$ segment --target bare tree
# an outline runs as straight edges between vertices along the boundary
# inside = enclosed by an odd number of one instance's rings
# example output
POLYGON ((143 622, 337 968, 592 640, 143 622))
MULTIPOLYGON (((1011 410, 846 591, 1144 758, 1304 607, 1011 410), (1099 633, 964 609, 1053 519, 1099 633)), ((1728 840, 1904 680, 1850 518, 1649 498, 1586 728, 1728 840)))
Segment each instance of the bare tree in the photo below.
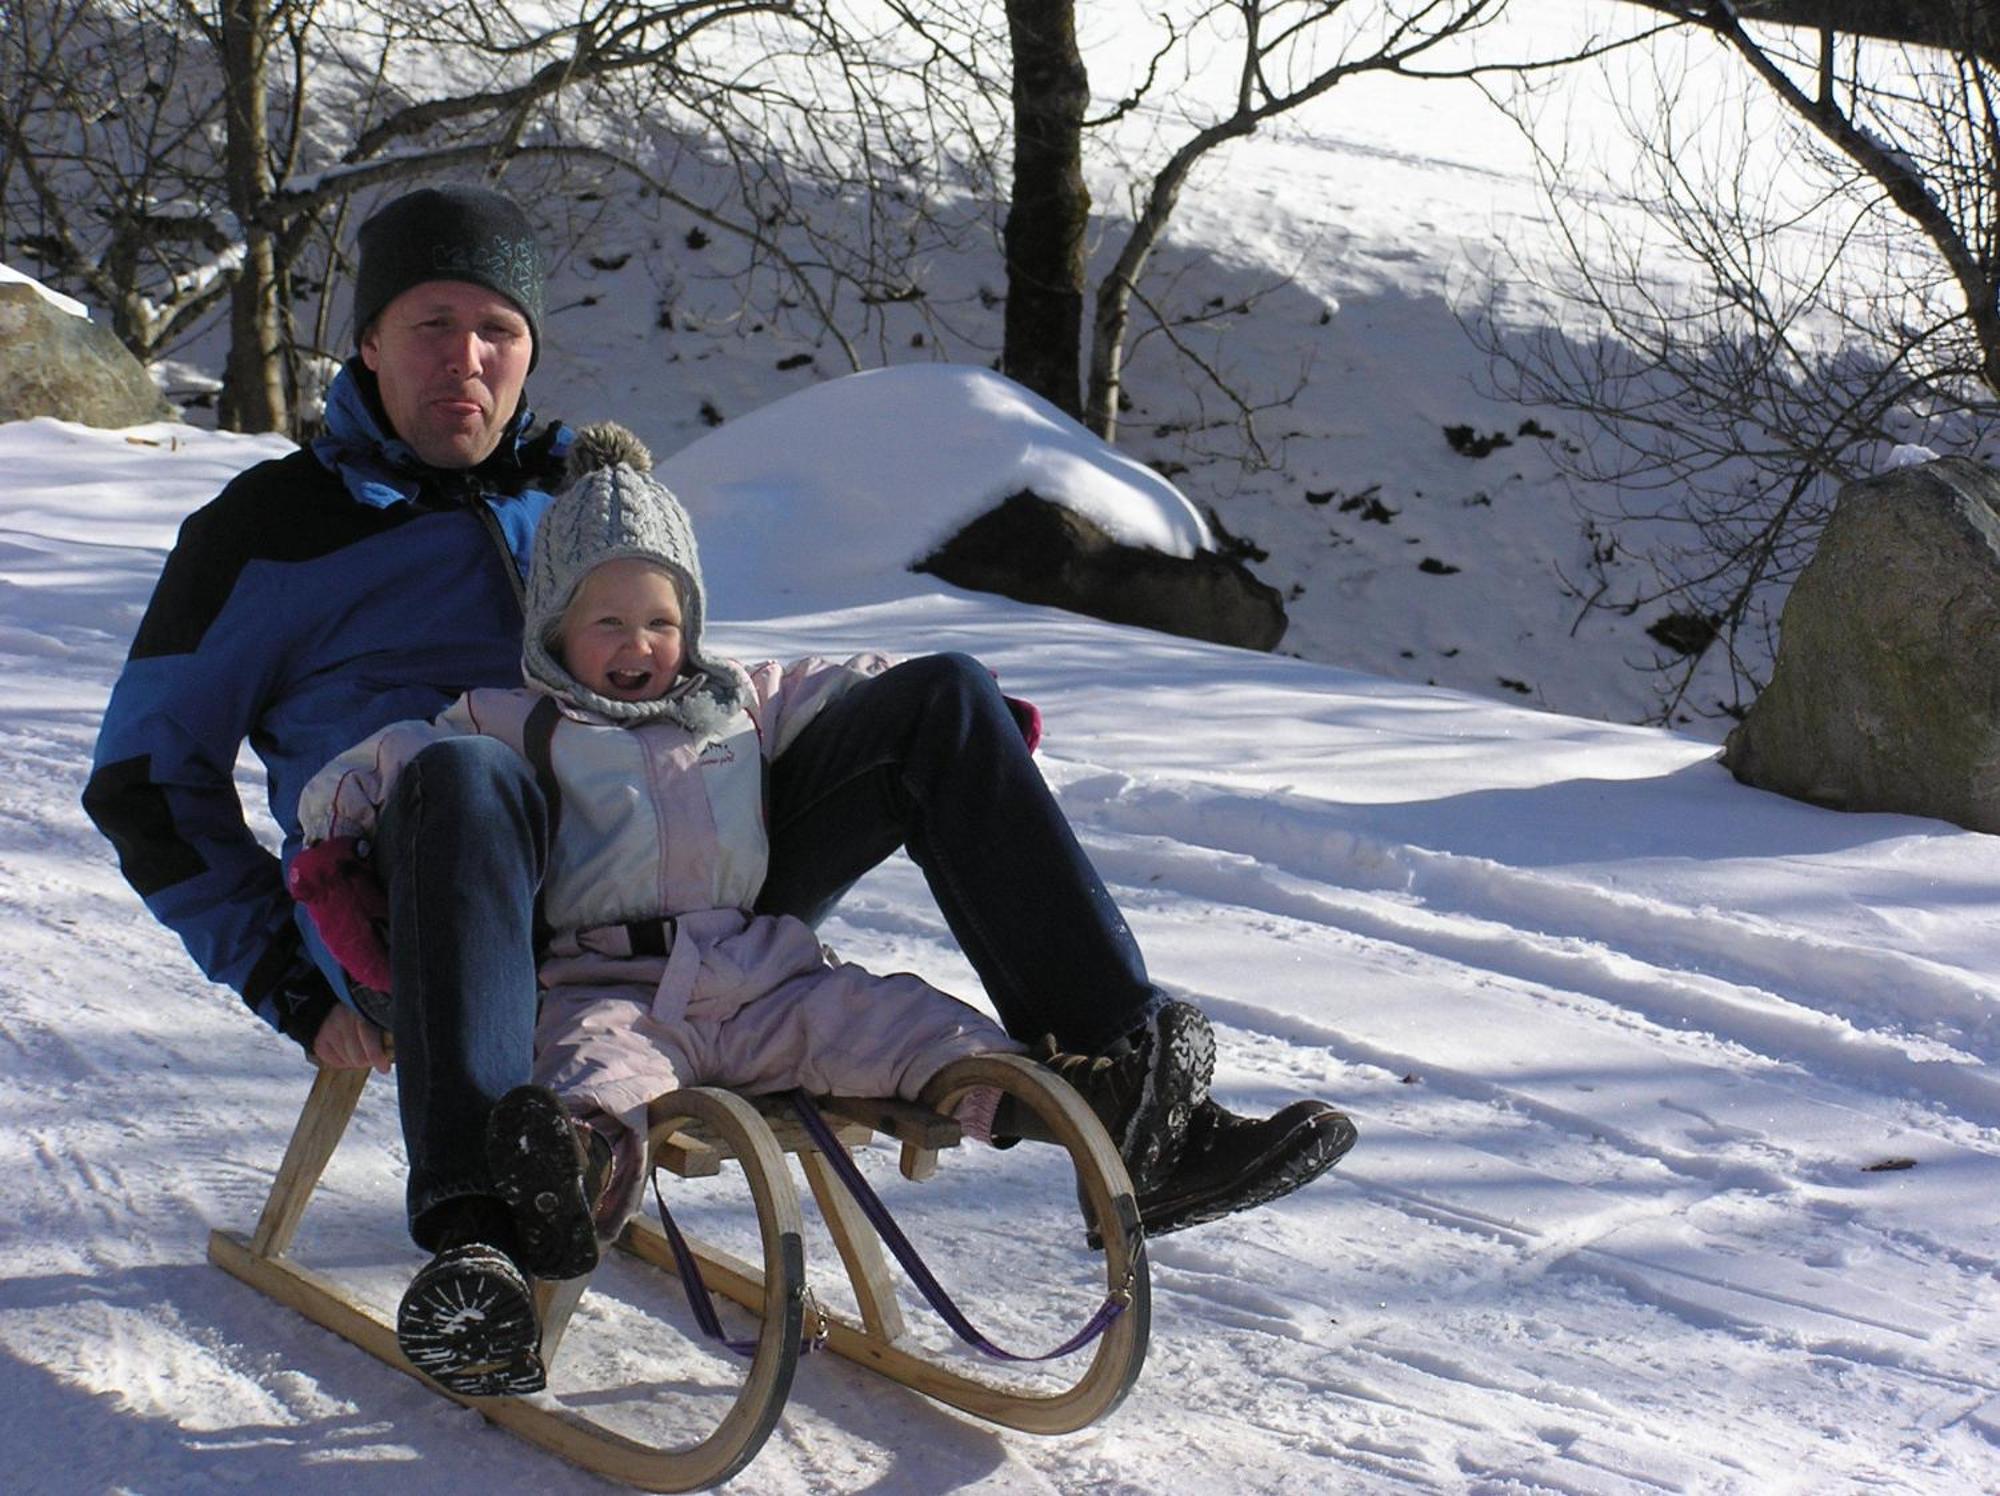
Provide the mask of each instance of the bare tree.
POLYGON ((1009 210, 1005 227, 1007 291, 1002 370, 1074 417, 1083 414, 1078 358, 1082 337, 1090 195, 1084 179, 1082 141, 1090 98, 1089 79, 1076 37, 1075 0, 1008 0, 1007 11, 1012 62, 1013 156, 1009 210))
POLYGON ((791 11, 791 0, 602 0, 560 24, 499 4, 440 12, 386 3, 335 33, 307 0, 60 0, 28 10, 0 51, 0 89, 19 105, 0 116, 2 239, 34 249, 50 277, 113 309, 114 327, 140 357, 152 359, 229 298, 232 337, 220 420, 237 430, 284 427, 299 354, 284 325, 299 257, 329 241, 328 217, 355 194, 442 170, 476 168, 496 176, 526 148, 560 95, 630 73, 670 73, 678 50, 707 27, 748 15, 791 11), (444 67, 458 86, 436 97, 413 98, 396 89, 388 63, 394 54, 444 67))
POLYGON ((219 158, 222 104, 213 56, 183 25, 168 0, 133 4, 118 11, 70 0, 21 10, 0 33, 0 92, 11 102, 0 118, 0 240, 10 258, 23 253, 39 261, 45 275, 107 308, 117 335, 144 361, 157 357, 225 295, 231 247, 219 158))
POLYGON ((1090 345, 1085 424, 1108 440, 1114 438, 1132 304, 1147 264, 1166 233, 1172 215, 1198 164, 1221 147, 1252 134, 1263 124, 1326 94, 1343 80, 1371 71, 1423 77, 1416 65, 1424 55, 1491 22, 1503 8, 1504 0, 1216 0, 1188 30, 1224 23, 1222 34, 1233 37, 1236 82, 1227 104, 1179 145, 1134 193, 1138 212, 1112 267, 1097 285, 1090 345))
POLYGON ((1172 306, 1145 278, 1183 192, 1214 153, 1361 71, 1425 76, 1418 62, 1496 16, 1505 0, 1177 0, 1148 73, 1097 119, 1085 118, 1089 82, 1075 44, 1073 0, 1010 0, 1004 11, 982 0, 599 0, 568 23, 546 26, 504 4, 446 10, 374 0, 342 8, 338 29, 307 0, 52 0, 3 43, 0 82, 24 107, 0 120, 0 244, 30 243, 54 277, 107 307, 133 351, 152 360, 230 301, 232 336, 223 421, 241 427, 278 425, 325 344, 326 300, 302 323, 296 307, 335 277, 338 216, 351 198, 428 171, 617 170, 746 248, 738 279, 748 322, 800 316, 856 365, 901 356, 889 333, 956 353, 994 348, 990 311, 1005 301, 1000 365, 1114 438, 1126 356, 1149 337, 1175 350, 1246 424, 1256 408, 1188 336, 1212 311, 1172 306), (1130 172, 1131 226, 1099 220, 1115 252, 1086 332, 1084 145, 1194 74, 1216 45, 1236 48, 1228 97, 1204 119, 1189 98, 1173 101, 1194 132, 1130 172), (998 240, 1006 247, 1007 286, 952 303, 927 274, 939 254, 998 240), (413 76, 449 77, 450 87, 420 97, 397 84, 413 76), (146 80, 122 100, 110 97, 111 77, 146 80), (78 63, 77 34, 98 38, 96 60, 78 63), (1076 377, 1086 348, 1091 376, 1087 401, 1076 377), (912 314, 935 336, 907 332, 912 314))
POLYGON ((800 67, 761 67, 754 89, 712 73, 676 91, 680 115, 732 160, 737 200, 728 218, 751 226, 764 251, 786 239, 809 247, 791 258, 821 278, 823 307, 849 285, 863 304, 921 307, 962 346, 981 344, 977 316, 953 321, 924 280, 924 263, 936 248, 965 245, 1005 199, 1000 233, 1006 276, 999 367, 1108 438, 1115 438, 1125 359, 1137 343, 1154 336, 1221 392, 1230 410, 1246 425, 1256 406, 1200 355, 1188 335, 1215 315, 1168 308, 1145 289, 1148 268, 1198 167, 1223 148, 1362 72, 1457 77, 1536 62, 1472 61, 1464 48, 1429 72, 1419 64, 1450 43, 1466 41, 1499 15, 1505 0, 1173 0, 1158 19, 1157 50, 1128 93, 1092 115, 1088 69, 1077 40, 1075 0, 882 0, 874 7, 825 7, 787 44, 800 67), (1100 143, 1146 103, 1171 102, 1174 116, 1197 126, 1151 164, 1130 162, 1100 143), (1105 176, 1128 175, 1131 220, 1092 219, 1085 163, 1105 176), (1231 58, 1226 96, 1204 119, 1189 83, 1223 47, 1231 58), (1094 316, 1084 267, 1092 227, 1112 249, 1114 263, 1096 286, 1094 316), (845 224, 813 210, 812 198, 851 203, 845 224), (886 16, 882 29, 865 29, 860 14, 886 16), (1086 360, 1091 374, 1087 397, 1078 376, 1086 360))
MULTIPOLYGON (((1989 0, 1735 0, 1734 10, 1738 19, 1767 27, 1792 27, 1814 32, 1831 31, 1855 37, 1867 37, 1951 51, 1966 50, 1991 60, 2000 60, 2000 9, 1989 0)), ((1693 9, 1686 0, 1638 0, 1679 19, 1693 9)))
POLYGON ((932 280, 932 266, 943 258, 985 253, 997 238, 994 204, 1001 170, 996 119, 1007 95, 1003 71, 989 69, 994 33, 978 0, 804 6, 781 23, 766 16, 737 29, 726 46, 683 54, 670 96, 654 96, 657 152, 683 169, 672 188, 651 174, 662 195, 737 238, 748 249, 752 274, 735 276, 762 321, 799 316, 814 338, 837 341, 850 363, 891 361, 901 353, 891 329, 918 321, 925 330, 909 339, 937 351, 992 348, 988 314, 999 299, 987 289, 955 303, 932 280))
POLYGON ((194 15, 222 59, 225 134, 224 175, 229 210, 243 231, 239 262, 231 284, 231 339, 219 420, 225 428, 243 430, 277 429, 284 424, 288 403, 279 345, 279 284, 276 233, 258 214, 273 192, 274 178, 267 70, 275 37, 271 19, 289 19, 285 5, 267 12, 262 0, 219 0, 213 17, 194 15))
POLYGON ((1840 485, 1877 469, 1899 443, 1975 452, 1993 429, 2000 367, 2000 76, 1972 37, 1957 51, 1863 43, 1835 32, 1752 34, 1726 5, 1680 6, 1697 42, 1710 38, 1743 65, 1733 118, 1691 100, 1682 59, 1662 53, 1628 93, 1626 120, 1639 171, 1609 197, 1542 131, 1543 183, 1566 248, 1560 265, 1520 268, 1566 300, 1576 314, 1564 328, 1512 334, 1492 315, 1474 324, 1506 396, 1578 416, 1588 437, 1560 452, 1587 492, 1606 541, 1598 577, 1577 587, 1585 608, 1657 609, 1662 720, 1684 711, 1737 713, 1763 684, 1781 599, 1810 552, 1840 485), (1638 581, 1610 563, 1619 554, 1640 564, 1638 581))

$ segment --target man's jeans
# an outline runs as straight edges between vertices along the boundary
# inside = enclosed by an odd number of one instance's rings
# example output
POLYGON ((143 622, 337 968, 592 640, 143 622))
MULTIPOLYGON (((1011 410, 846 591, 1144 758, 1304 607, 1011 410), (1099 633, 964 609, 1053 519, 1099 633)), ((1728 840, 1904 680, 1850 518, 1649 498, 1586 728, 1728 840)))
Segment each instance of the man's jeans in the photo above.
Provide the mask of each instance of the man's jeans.
MULTIPOLYGON (((770 872, 757 909, 818 922, 857 879, 900 846, 906 846, 1010 1035, 1031 1043, 1047 1032, 1065 1049, 1096 1053, 1138 1025, 1159 1002, 1136 944, 1038 772, 991 674, 967 656, 917 658, 858 685, 823 711, 773 765, 769 781, 770 872)), ((411 1168, 408 1199, 414 1238, 429 1250, 436 1236, 435 1208, 457 1197, 491 1192, 483 1151, 483 1123, 494 1101, 530 1076, 535 1015, 534 897, 547 862, 548 814, 527 763, 495 740, 468 737, 443 740, 419 752, 401 776, 382 819, 376 857, 389 891, 399 1100, 411 1168)))
POLYGON ((758 912, 790 913, 815 926, 855 881, 899 846, 906 847, 1009 1034, 1028 1043, 1052 1033, 1063 1049, 1095 1054, 1137 1026, 1163 1000, 1152 986, 1135 941, 1048 789, 989 670, 964 654, 943 654, 913 659, 851 689, 813 721, 772 766, 769 811, 770 867, 758 912))
POLYGON ((493 1192, 484 1152, 484 1127, 491 1108, 509 1089, 530 1079, 538 993, 533 928, 535 897, 546 864, 548 829, 545 802, 527 762, 496 739, 471 736, 438 741, 418 753, 400 776, 380 821, 376 858, 389 894, 394 1036, 400 1112, 410 1167, 407 1197, 412 1236, 425 1250, 435 1250, 442 1206, 462 1197, 493 1192))

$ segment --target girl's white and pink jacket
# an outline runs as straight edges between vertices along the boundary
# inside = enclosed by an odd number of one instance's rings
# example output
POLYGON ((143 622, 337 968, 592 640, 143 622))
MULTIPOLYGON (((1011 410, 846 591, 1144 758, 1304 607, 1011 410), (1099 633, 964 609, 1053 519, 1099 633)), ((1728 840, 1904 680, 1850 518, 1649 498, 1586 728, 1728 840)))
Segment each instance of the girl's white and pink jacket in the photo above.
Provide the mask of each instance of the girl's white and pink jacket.
MULTIPOLYGON (((792 917, 752 914, 768 861, 763 788, 765 768, 832 700, 891 662, 877 654, 837 664, 817 659, 749 668, 714 659, 740 689, 710 693, 728 706, 631 723, 614 721, 544 686, 470 691, 433 721, 392 724, 336 758, 311 779, 299 806, 306 840, 371 835, 397 777, 421 750, 442 738, 473 733, 499 740, 534 766, 553 814, 540 917, 551 936, 538 966, 544 997, 537 1032, 536 1079, 555 1088, 579 1113, 597 1112, 637 1130, 647 1101, 681 1084, 724 1084, 755 1093, 801 1086, 816 1094, 915 1096, 941 1066, 965 1054, 1021 1050, 990 1018, 909 974, 878 976, 834 959, 807 925, 792 917)), ((636 1206, 638 1180, 627 1176, 627 1210, 636 1206)))

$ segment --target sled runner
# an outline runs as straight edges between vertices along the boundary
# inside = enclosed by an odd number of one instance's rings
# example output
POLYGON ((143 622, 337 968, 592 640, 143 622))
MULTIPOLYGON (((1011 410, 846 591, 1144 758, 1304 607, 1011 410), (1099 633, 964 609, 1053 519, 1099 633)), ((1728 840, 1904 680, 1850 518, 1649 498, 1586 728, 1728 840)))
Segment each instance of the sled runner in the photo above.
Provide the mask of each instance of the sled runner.
MULTIPOLYGON (((667 1173, 693 1178, 740 1167, 754 1204, 760 1263, 684 1238, 663 1210, 664 1227, 639 1216, 618 1243, 634 1255, 681 1277, 700 1323, 710 1289, 758 1316, 755 1340, 740 1347, 749 1364, 733 1403, 706 1438, 672 1448, 645 1444, 563 1403, 558 1346, 590 1277, 536 1286, 551 1393, 456 1400, 551 1452, 613 1480, 647 1490, 682 1491, 718 1484, 743 1469, 761 1448, 782 1413, 802 1347, 814 1343, 951 1406, 1004 1426, 1047 1435, 1079 1430, 1117 1407, 1140 1373, 1147 1345, 1150 1313, 1147 1268, 1129 1177, 1097 1119, 1065 1083, 1018 1055, 987 1055, 958 1060, 938 1074, 918 1105, 895 1100, 761 1098, 754 1102, 724 1089, 690 1088, 657 1099, 649 1110, 651 1163, 667 1173), (974 1373, 920 1345, 909 1332, 885 1243, 960 1336, 998 1358, 1016 1360, 966 1325, 853 1167, 850 1148, 880 1133, 900 1144, 903 1177, 924 1180, 960 1139, 948 1114, 957 1098, 977 1085, 995 1086, 1021 1102, 1074 1165, 1083 1229, 1105 1222, 1104 1303, 1089 1325, 1056 1353, 1088 1361, 1074 1380, 1053 1390, 974 1373), (822 1309, 807 1287, 803 1220, 786 1153, 796 1153, 851 1286, 859 1314, 847 1316, 822 1309)), ((392 1316, 289 1255, 306 1206, 347 1126, 371 1071, 319 1072, 257 1225, 248 1238, 217 1229, 210 1237, 210 1261, 394 1367, 422 1379, 399 1352, 392 1316)))

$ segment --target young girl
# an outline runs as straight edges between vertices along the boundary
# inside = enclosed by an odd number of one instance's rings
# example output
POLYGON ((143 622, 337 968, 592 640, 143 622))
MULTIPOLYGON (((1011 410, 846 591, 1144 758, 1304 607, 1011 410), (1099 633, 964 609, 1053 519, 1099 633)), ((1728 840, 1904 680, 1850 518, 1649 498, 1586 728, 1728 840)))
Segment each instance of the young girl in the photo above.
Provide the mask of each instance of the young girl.
MULTIPOLYGON (((345 855, 372 833, 397 776, 430 742, 471 733, 498 740, 531 763, 548 808, 535 1081, 497 1103, 487 1132, 493 1188, 513 1219, 478 1192, 468 1197, 463 1223, 413 1283, 399 1313, 399 1337, 410 1360, 456 1392, 523 1392, 543 1385, 524 1267, 539 1277, 575 1276, 595 1264, 596 1239, 613 1237, 641 1200, 646 1103, 681 1085, 718 1084, 756 1093, 799 1087, 816 1094, 915 1096, 947 1062, 965 1055, 1024 1049, 988 1017, 909 974, 879 976, 835 960, 800 919, 749 912, 766 875, 763 768, 830 700, 891 662, 879 656, 743 668, 703 650, 704 591, 690 520, 670 493, 647 476, 643 447, 595 454, 581 461, 604 460, 552 503, 537 532, 526 607, 525 688, 471 690, 434 721, 393 724, 340 756, 315 775, 300 801, 306 878, 293 880, 336 956, 370 986, 371 963, 386 986, 386 960, 337 932, 338 916, 311 896, 315 865, 345 855), (588 1127, 575 1142, 564 1109, 588 1127)), ((968 1096, 959 1115, 971 1137, 990 1134, 997 1093, 968 1096)))

